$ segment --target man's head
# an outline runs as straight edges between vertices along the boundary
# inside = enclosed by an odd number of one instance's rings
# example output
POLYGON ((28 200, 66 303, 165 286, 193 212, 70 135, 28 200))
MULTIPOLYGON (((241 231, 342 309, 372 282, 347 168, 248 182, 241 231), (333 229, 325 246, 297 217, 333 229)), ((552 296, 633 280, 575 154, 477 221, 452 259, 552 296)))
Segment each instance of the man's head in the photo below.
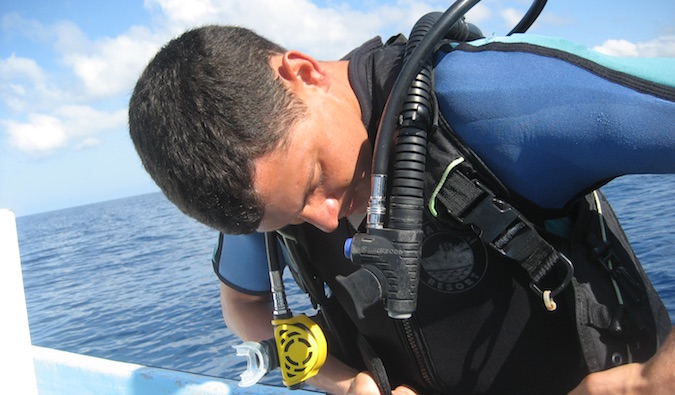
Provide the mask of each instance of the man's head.
POLYGON ((245 29, 213 26, 190 31, 165 46, 150 63, 136 85, 130 103, 129 115, 130 133, 144 166, 169 199, 187 214, 208 225, 227 233, 243 233, 274 230, 291 223, 308 222, 325 231, 334 230, 339 219, 351 213, 364 211, 369 193, 371 149, 361 116, 359 103, 348 80, 348 62, 320 62, 298 51, 287 51, 245 29))
POLYGON ((137 83, 130 100, 129 113, 130 134, 145 168, 169 199, 187 214, 208 225, 228 233, 247 233, 257 229, 263 214, 263 206, 253 188, 254 160, 283 144, 285 133, 305 111, 304 107, 276 76, 269 64, 270 57, 284 53, 284 49, 246 29, 233 27, 210 26, 189 31, 163 47, 149 64, 137 83))

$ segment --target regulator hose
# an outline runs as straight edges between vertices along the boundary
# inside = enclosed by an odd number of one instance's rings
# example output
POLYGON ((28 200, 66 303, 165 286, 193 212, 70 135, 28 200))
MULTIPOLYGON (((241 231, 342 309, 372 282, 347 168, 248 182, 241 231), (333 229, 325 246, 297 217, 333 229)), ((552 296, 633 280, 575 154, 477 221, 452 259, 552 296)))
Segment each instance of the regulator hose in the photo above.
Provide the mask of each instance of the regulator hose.
POLYGON ((519 23, 508 33, 508 36, 518 33, 523 33, 527 31, 539 16, 543 10, 548 0, 535 0, 519 23))

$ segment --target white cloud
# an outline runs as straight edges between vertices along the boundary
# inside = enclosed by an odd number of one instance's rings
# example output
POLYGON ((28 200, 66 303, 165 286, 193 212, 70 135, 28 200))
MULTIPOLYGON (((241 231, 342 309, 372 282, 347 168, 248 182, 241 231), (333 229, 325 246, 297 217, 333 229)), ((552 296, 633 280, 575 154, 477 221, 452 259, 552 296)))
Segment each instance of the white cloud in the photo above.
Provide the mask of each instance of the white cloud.
POLYGON ((24 151, 31 152, 43 152, 53 150, 65 146, 68 138, 62 121, 56 117, 40 114, 30 114, 28 123, 22 123, 12 120, 3 122, 10 139, 10 143, 14 146, 24 151))
POLYGON ((50 43, 64 68, 46 70, 34 59, 12 55, 5 59, 0 59, 0 99, 7 110, 0 113, 0 124, 11 146, 28 153, 48 153, 75 143, 78 150, 98 144, 99 140, 94 136, 103 131, 126 129, 126 107, 113 111, 96 109, 106 102, 125 102, 124 97, 129 94, 138 75, 164 38, 154 35, 146 27, 131 27, 126 33, 116 37, 91 40, 84 35, 78 27, 69 22, 60 22, 49 26, 15 16, 5 16, 1 21, 3 29, 10 27, 32 39, 50 43))
POLYGON ((75 147, 75 150, 81 150, 96 146, 100 144, 101 144, 101 140, 97 138, 93 137, 87 137, 79 144, 75 147))
POLYGON ((195 1, 188 2, 181 0, 145 0, 145 6, 151 8, 155 7, 161 11, 167 19, 170 25, 179 26, 196 26, 210 20, 214 22, 219 18, 229 15, 236 15, 237 13, 234 9, 236 2, 228 1, 221 1, 223 2, 209 0, 195 1))
POLYGON ((18 57, 13 53, 9 58, 0 61, 0 78, 4 79, 19 78, 27 78, 34 81, 44 81, 45 77, 45 73, 33 59, 18 57))
POLYGON ((27 106, 26 96, 28 88, 25 86, 29 84, 34 86, 40 83, 45 79, 44 73, 34 60, 30 59, 17 57, 14 53, 8 59, 0 59, 0 97, 6 106, 16 112, 20 111, 27 106))
POLYGON ((634 43, 630 41, 621 39, 614 39, 606 40, 602 45, 592 48, 596 51, 608 55, 626 57, 675 57, 675 36, 663 36, 656 39, 644 42, 634 43))
POLYGON ((64 63, 72 68, 73 72, 77 76, 84 86, 86 95, 95 98, 106 98, 129 93, 133 84, 150 57, 159 46, 159 40, 152 36, 146 27, 133 27, 126 34, 111 38, 106 38, 91 44, 91 49, 86 52, 80 52, 68 53, 64 55, 64 63))
POLYGON ((288 48, 301 49, 320 59, 337 59, 366 40, 376 35, 383 35, 385 39, 390 35, 402 32, 407 34, 419 17, 430 11, 444 10, 447 6, 447 2, 437 1, 422 1, 400 0, 395 3, 374 5, 364 11, 355 9, 344 3, 327 7, 321 7, 308 0, 257 0, 241 1, 233 0, 223 1, 207 0, 189 3, 178 0, 147 0, 146 5, 152 9, 160 9, 166 19, 166 29, 176 35, 189 28, 212 23, 237 25, 247 27, 288 48))
POLYGON ((87 106, 67 105, 58 109, 52 114, 30 113, 25 123, 14 120, 3 120, 2 123, 8 136, 11 145, 23 151, 35 153, 47 153, 66 146, 71 140, 82 139, 77 148, 93 145, 93 136, 101 131, 124 127, 126 123, 126 110, 120 110, 113 112, 99 111, 87 106))
POLYGON ((481 3, 479 3, 473 7, 467 12, 466 17, 467 21, 474 24, 478 25, 482 22, 492 17, 493 13, 491 9, 487 6, 481 3))
POLYGON ((620 39, 611 39, 605 41, 601 46, 597 46, 593 48, 596 51, 608 55, 616 56, 633 57, 638 57, 638 52, 637 45, 629 41, 620 39))
POLYGON ((64 53, 87 50, 90 44, 89 40, 83 32, 74 23, 67 21, 61 21, 52 26, 45 27, 42 29, 50 31, 54 41, 54 46, 59 52, 64 53))
MULTIPOLYGON (((4 15, 0 22, 3 31, 51 44, 61 69, 47 69, 35 59, 13 55, 0 60, 0 98, 10 114, 0 114, 5 120, 0 121, 13 146, 28 152, 47 152, 72 145, 82 149, 99 143, 98 133, 126 127, 126 107, 114 111, 100 110, 101 103, 122 103, 131 91, 136 79, 149 59, 164 42, 189 28, 211 23, 240 25, 249 27, 289 48, 300 49, 320 59, 336 59, 364 41, 378 34, 384 37, 401 32, 407 34, 417 19, 429 11, 443 11, 449 3, 438 0, 400 0, 386 4, 367 2, 358 10, 345 3, 329 2, 331 6, 320 6, 309 0, 205 0, 188 2, 181 0, 145 0, 146 7, 153 17, 152 26, 135 26, 116 36, 98 38, 88 37, 77 25, 67 21, 47 25, 12 14, 4 15)), ((611 39, 596 49, 602 52, 630 56, 675 56, 675 36, 665 36, 652 41, 640 43, 611 39)), ((486 6, 480 3, 469 12, 467 19, 478 26, 496 16, 501 17, 507 26, 512 27, 521 19, 523 12, 512 8, 498 10, 496 6, 486 6)), ((548 24, 565 22, 549 16, 548 24)))
POLYGON ((5 59, 0 59, 0 99, 13 113, 20 113, 46 102, 52 103, 53 101, 63 97, 58 89, 52 86, 48 75, 38 64, 35 60, 17 56, 13 54, 5 59))
POLYGON ((46 30, 44 26, 37 21, 24 18, 17 13, 9 13, 7 14, 3 14, 0 20, 0 26, 4 34, 25 36, 39 41, 46 40, 51 36, 51 33, 46 30))
POLYGON ((502 18, 507 26, 514 27, 518 24, 523 17, 524 13, 523 12, 513 8, 507 8, 500 10, 499 14, 502 18))

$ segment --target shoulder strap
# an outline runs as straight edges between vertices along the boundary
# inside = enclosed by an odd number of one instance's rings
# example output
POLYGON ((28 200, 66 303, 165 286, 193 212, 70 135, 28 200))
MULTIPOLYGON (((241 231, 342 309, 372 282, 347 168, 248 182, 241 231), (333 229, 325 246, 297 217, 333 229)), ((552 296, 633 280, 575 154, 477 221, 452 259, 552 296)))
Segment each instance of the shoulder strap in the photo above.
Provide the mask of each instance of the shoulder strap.
MULTIPOLYGON (((541 236, 533 224, 529 221, 516 209, 494 193, 456 147, 459 141, 450 141, 449 137, 452 133, 447 122, 441 122, 441 130, 434 133, 432 137, 434 143, 429 149, 428 167, 431 175, 427 180, 427 186, 432 191, 428 203, 429 210, 433 217, 449 216, 456 221, 474 230, 481 240, 503 256, 510 258, 523 268, 530 278, 532 290, 540 296, 549 310, 555 309, 552 299, 568 286, 574 273, 574 267, 568 258, 558 251, 541 236), (557 276, 551 283, 549 274, 555 271, 561 272, 563 276, 557 276)), ((462 151, 469 150, 464 146, 462 151)))

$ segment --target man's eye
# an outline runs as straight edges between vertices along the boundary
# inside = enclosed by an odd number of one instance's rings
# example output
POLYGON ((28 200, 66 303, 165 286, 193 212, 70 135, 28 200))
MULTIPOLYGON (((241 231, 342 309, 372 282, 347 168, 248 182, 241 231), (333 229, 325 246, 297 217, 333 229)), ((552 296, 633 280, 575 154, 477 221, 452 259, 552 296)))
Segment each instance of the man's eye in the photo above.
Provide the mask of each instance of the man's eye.
POLYGON ((310 197, 323 185, 324 178, 323 177, 323 173, 320 172, 320 170, 317 170, 316 175, 312 181, 308 190, 305 197, 305 202, 307 202, 310 197))

